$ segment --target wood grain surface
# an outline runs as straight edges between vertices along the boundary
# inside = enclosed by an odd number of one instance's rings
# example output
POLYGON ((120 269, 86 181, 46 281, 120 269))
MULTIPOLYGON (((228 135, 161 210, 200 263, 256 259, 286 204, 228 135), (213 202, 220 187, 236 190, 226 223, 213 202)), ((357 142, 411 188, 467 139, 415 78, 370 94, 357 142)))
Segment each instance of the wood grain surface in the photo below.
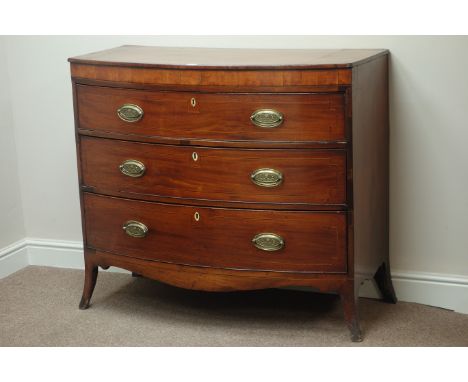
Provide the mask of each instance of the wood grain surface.
POLYGON ((84 193, 84 202, 88 247, 95 249, 142 259, 163 261, 172 263, 220 268, 310 272, 346 272, 346 212, 294 212, 263 210, 247 210, 185 206, 135 201, 84 193), (252 239, 259 233, 274 233, 283 238, 285 245, 283 249, 270 252, 258 249, 252 244, 252 239), (137 238, 128 236, 121 227, 130 219, 147 225, 149 231, 145 238, 137 238), (200 217, 198 221, 194 218, 197 211, 200 217))
POLYGON ((345 139, 344 118, 344 98, 342 94, 216 94, 176 92, 154 92, 79 85, 77 89, 80 128, 135 135, 167 137, 188 140, 197 139, 223 141, 332 141, 345 139), (249 118, 257 109, 273 109, 283 114, 284 121, 279 127, 273 128, 256 127, 249 118), (116 113, 123 104, 136 104, 144 110, 144 116, 140 121, 131 123, 121 120, 116 113), (195 108, 190 104, 193 98, 196 103, 195 108))
POLYGON ((304 204, 346 204, 346 152, 342 150, 257 150, 210 148, 191 146, 176 146, 136 143, 116 140, 82 137, 80 145, 84 186, 93 188, 94 192, 116 194, 122 196, 131 195, 135 198, 144 198, 150 195, 175 198, 175 201, 182 202, 193 199, 255 203, 304 204), (278 187, 260 187, 251 180, 251 173, 264 168, 272 168, 282 173, 283 180, 278 187), (121 173, 118 166, 128 159, 139 160, 147 169, 142 177, 130 177, 121 173), (196 161, 192 158, 196 154, 196 161))
POLYGON ((288 286, 311 286, 322 292, 338 292, 342 299, 344 315, 354 341, 361 341, 357 298, 362 280, 377 270, 375 279, 386 301, 396 302, 391 279, 388 252, 388 225, 389 209, 388 186, 388 50, 247 50, 141 47, 125 46, 70 59, 74 94, 75 120, 85 256, 85 283, 80 308, 88 308, 97 277, 97 267, 116 266, 184 288, 215 291, 242 290, 288 286), (260 188, 251 182, 250 175, 257 168, 272 168, 284 174, 283 183, 275 188, 260 188), (274 109, 283 114, 283 123, 277 128, 261 128, 253 125, 249 117, 257 109, 274 109), (284 247, 276 251, 264 251, 254 246, 252 238, 259 233, 274 233, 284 239, 284 247), (140 122, 128 123, 118 118, 116 110, 124 104, 138 104, 145 112, 140 122), (145 163, 146 171, 141 178, 131 178, 119 173, 119 165, 130 158, 145 163), (130 237, 121 227, 129 220, 141 221, 149 228, 145 238, 130 237))
POLYGON ((106 66, 72 63, 71 68, 72 78, 79 83, 83 80, 102 81, 115 86, 130 84, 140 86, 175 86, 180 88, 197 86, 199 91, 214 87, 223 91, 225 87, 241 89, 245 91, 256 91, 260 88, 282 87, 283 92, 290 89, 305 88, 312 86, 338 86, 351 84, 351 69, 336 69, 300 70, 296 69, 286 70, 243 70, 236 72, 229 70, 190 69, 190 67, 182 69, 163 69, 143 67, 123 67, 111 65, 106 66))
POLYGON ((99 65, 126 67, 134 68, 138 67, 184 69, 190 68, 207 69, 271 69, 278 70, 286 68, 312 68, 316 69, 333 68, 346 68, 355 66, 376 58, 387 53, 385 49, 256 49, 223 48, 158 47, 150 46, 125 45, 119 47, 70 58, 71 63, 89 64, 94 66, 99 65))
POLYGON ((94 266, 100 266, 104 268, 115 266, 131 271, 143 276, 161 281, 168 284, 183 288, 206 291, 223 291, 252 290, 276 287, 307 286, 318 292, 339 293, 348 282, 347 276, 343 274, 317 273, 289 273, 269 271, 237 270, 191 266, 175 264, 135 258, 89 249, 85 249, 85 256, 93 261, 94 266))

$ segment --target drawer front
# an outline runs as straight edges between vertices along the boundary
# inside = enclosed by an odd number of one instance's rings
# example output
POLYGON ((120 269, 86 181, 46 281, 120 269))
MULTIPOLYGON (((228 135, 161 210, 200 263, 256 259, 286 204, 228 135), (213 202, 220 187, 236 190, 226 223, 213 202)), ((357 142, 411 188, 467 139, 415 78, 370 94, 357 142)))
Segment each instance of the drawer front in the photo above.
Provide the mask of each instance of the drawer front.
POLYGON ((243 210, 186 206, 134 201, 85 193, 84 199, 87 245, 95 249, 138 258, 182 264, 223 268, 282 271, 313 272, 328 272, 341 273, 346 272, 346 213, 298 212, 286 212, 263 210, 243 210))
POLYGON ((81 145, 82 171, 84 184, 95 188, 97 192, 107 193, 115 195, 119 192, 188 199, 198 199, 239 202, 265 203, 346 204, 346 156, 344 150, 315 150, 297 149, 283 150, 261 149, 238 149, 191 147, 138 143, 98 138, 81 137, 81 145))
POLYGON ((78 85, 77 90, 79 124, 80 128, 108 132, 182 140, 249 141, 276 142, 343 141, 345 137, 344 108, 344 95, 336 93, 316 94, 215 94, 180 92, 161 92, 110 88, 94 86, 78 85))

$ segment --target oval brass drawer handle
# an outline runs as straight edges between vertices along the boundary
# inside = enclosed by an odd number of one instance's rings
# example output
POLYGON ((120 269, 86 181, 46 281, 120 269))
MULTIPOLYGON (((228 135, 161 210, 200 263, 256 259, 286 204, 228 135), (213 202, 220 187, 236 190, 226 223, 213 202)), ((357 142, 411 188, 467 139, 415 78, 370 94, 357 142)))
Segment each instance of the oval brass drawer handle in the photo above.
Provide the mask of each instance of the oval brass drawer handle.
POLYGON ((281 236, 273 233, 260 233, 255 236, 252 240, 255 247, 261 250, 268 251, 276 251, 280 250, 284 247, 285 243, 281 236))
POLYGON ((127 176, 134 177, 139 177, 143 176, 146 170, 146 169, 145 165, 141 162, 137 160, 129 159, 131 160, 126 160, 121 164, 119 166, 121 173, 127 176))
POLYGON ((275 128, 279 126, 283 123, 283 117, 282 113, 272 109, 259 109, 252 113, 250 118, 252 123, 258 127, 269 128, 275 128))
POLYGON ((144 114, 143 110, 140 106, 133 104, 124 104, 117 110, 117 114, 119 118, 126 122, 131 122, 129 123, 137 122, 142 119, 144 114))
POLYGON ((251 175, 251 179, 253 183, 259 186, 264 187, 276 187, 281 184, 283 180, 283 176, 281 172, 277 170, 268 168, 262 168, 254 171, 251 175))
POLYGON ((145 237, 148 231, 148 229, 146 225, 140 222, 132 220, 128 220, 130 221, 125 222, 123 226, 123 229, 127 235, 137 238, 141 238, 145 237))

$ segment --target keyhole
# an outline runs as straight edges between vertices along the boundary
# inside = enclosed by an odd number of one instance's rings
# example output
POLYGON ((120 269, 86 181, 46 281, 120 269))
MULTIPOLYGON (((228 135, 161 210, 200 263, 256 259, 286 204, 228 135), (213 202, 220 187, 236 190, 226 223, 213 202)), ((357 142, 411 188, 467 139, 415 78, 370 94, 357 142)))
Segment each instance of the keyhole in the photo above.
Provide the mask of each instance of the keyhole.
POLYGON ((195 152, 193 152, 192 155, 192 159, 195 161, 199 160, 198 159, 198 154, 195 152))
POLYGON ((199 212, 195 212, 194 215, 194 217, 195 221, 199 221, 200 220, 200 216, 199 212))
POLYGON ((191 98, 191 101, 190 102, 192 107, 195 107, 197 102, 196 103, 196 99, 195 98, 191 98))

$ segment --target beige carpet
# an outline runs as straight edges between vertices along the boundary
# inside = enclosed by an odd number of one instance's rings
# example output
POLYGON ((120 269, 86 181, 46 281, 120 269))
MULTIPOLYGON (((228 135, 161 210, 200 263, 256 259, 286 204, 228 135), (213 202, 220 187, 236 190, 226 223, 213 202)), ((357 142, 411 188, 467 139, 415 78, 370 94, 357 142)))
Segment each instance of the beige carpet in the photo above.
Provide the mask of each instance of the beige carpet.
POLYGON ((343 320, 339 297, 286 290, 272 290, 232 293, 207 293, 183 290, 145 279, 123 274, 100 272, 91 308, 83 312, 77 309, 82 287, 83 271, 31 266, 0 280, 0 346, 468 346, 468 316, 441 309, 404 302, 392 305, 368 299, 360 299, 364 343, 356 344, 351 343, 343 320))

